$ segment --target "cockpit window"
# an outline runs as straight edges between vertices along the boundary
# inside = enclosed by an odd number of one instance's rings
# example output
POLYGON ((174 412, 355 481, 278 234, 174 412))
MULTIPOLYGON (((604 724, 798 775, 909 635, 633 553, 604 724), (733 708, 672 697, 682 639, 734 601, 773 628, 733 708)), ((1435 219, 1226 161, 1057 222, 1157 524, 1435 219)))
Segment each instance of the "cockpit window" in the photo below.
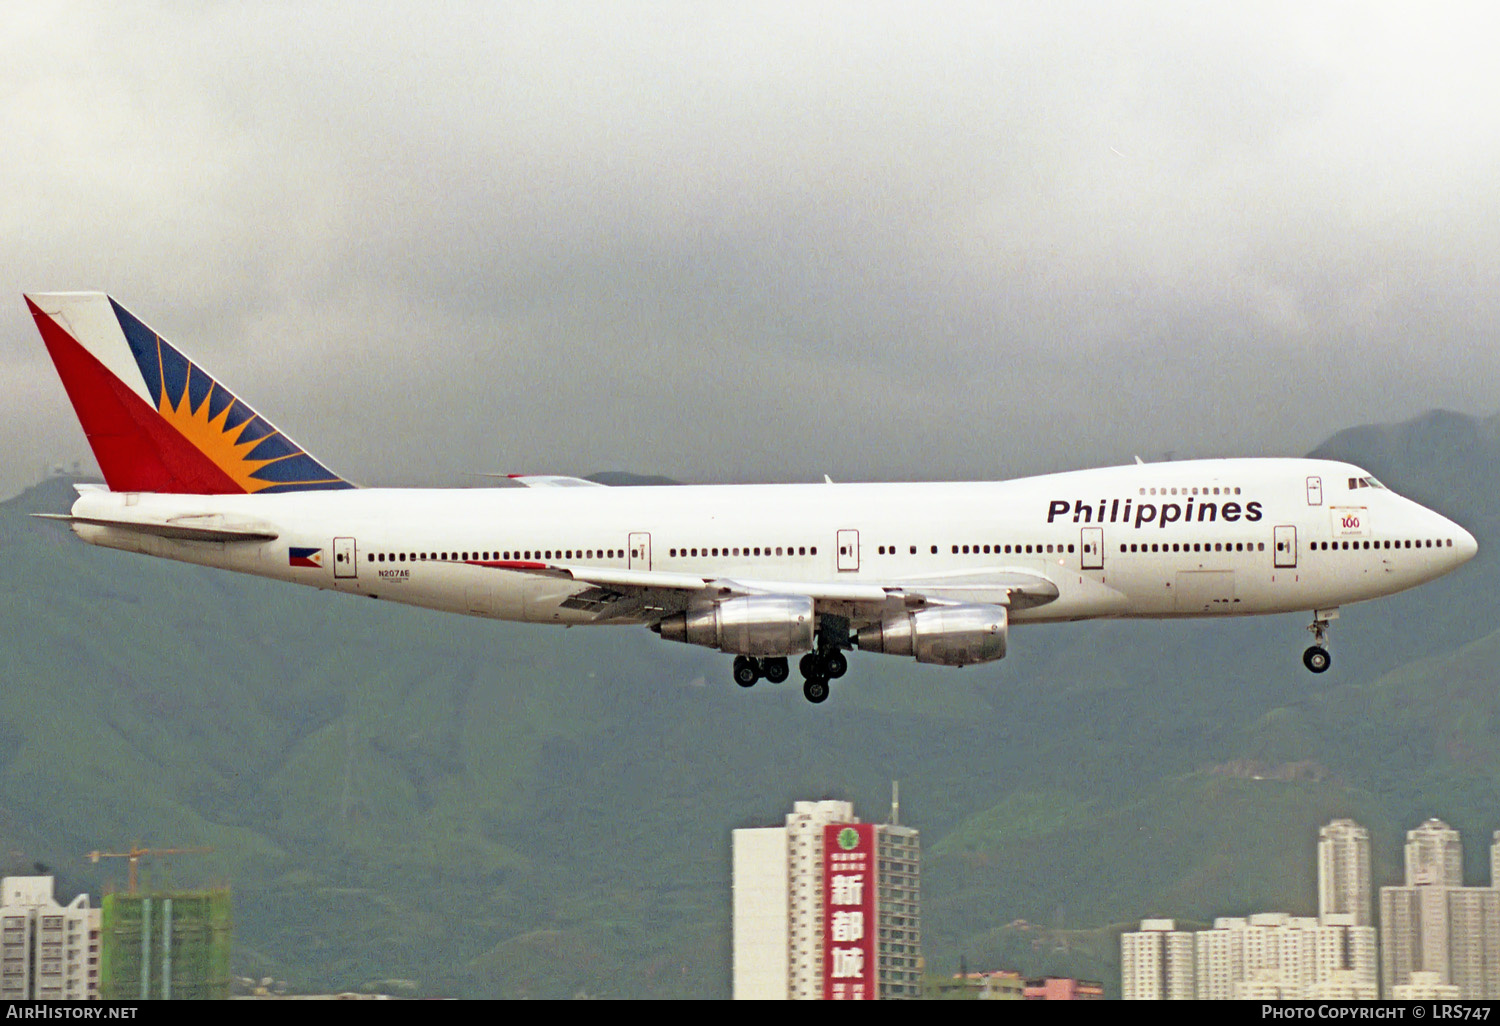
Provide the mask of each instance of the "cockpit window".
POLYGON ((1350 490, 1354 490, 1358 488, 1372 488, 1383 489, 1386 487, 1371 476, 1358 478, 1352 477, 1348 479, 1348 486, 1350 490))

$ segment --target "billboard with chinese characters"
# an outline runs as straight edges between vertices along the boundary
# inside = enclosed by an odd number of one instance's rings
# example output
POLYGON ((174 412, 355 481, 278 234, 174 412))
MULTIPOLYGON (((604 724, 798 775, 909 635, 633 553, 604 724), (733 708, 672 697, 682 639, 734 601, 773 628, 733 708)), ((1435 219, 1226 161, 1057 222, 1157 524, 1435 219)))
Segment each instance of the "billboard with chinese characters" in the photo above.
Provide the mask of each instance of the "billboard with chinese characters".
POLYGON ((824 930, 824 998, 831 1000, 871 1000, 877 998, 876 837, 874 824, 830 824, 824 827, 824 930))

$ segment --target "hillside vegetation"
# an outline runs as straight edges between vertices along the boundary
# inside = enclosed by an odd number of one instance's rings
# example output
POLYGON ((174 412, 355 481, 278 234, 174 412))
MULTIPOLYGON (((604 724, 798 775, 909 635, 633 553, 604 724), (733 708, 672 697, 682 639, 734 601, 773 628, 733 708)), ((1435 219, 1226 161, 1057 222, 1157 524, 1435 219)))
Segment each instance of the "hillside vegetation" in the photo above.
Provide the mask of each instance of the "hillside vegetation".
POLYGON ((795 686, 734 687, 726 658, 626 628, 564 631, 442 616, 92 548, 26 512, 66 510, 72 488, 52 480, 0 506, 0 819, 10 871, 51 866, 65 892, 121 885, 123 866, 89 864, 84 853, 131 844, 214 847, 153 868, 157 882, 230 881, 235 891, 236 971, 320 989, 397 988, 423 995, 727 997, 729 990, 729 830, 778 823, 794 799, 848 797, 865 818, 884 818, 892 779, 902 780, 902 820, 923 830, 926 955, 932 968, 999 966, 1100 976, 1117 988, 1118 929, 1146 915, 1205 922, 1216 915, 1315 910, 1313 851, 1319 824, 1351 815, 1373 830, 1379 881, 1396 880, 1402 831, 1435 814, 1466 832, 1470 879, 1487 879, 1487 841, 1500 822, 1500 755, 1493 612, 1500 434, 1495 422, 1435 413, 1403 425, 1344 432, 1316 453, 1357 461, 1394 488, 1453 516, 1481 539, 1481 556, 1450 579, 1344 613, 1334 628, 1334 670, 1319 678, 1301 669, 1304 616, 1189 623, 1102 623, 1017 629, 1005 662, 957 671, 858 654, 826 706, 810 707, 795 686))

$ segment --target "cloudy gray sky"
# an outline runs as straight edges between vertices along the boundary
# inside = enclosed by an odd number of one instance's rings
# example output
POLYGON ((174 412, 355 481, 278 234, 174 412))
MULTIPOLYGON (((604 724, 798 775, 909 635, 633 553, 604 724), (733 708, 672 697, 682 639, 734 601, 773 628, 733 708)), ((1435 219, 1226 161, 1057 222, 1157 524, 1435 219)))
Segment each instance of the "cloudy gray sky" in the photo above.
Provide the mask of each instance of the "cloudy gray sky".
POLYGON ((585 473, 617 467, 699 481, 995 477, 1162 456, 1300 454, 1346 425, 1401 419, 1437 406, 1488 416, 1500 409, 1500 65, 1493 5, 1104 3, 874 4, 196 3, 7 5, 0 12, 0 278, 11 284, 0 336, 0 493, 13 493, 57 461, 92 460, 19 295, 22 290, 106 289, 332 467, 367 484, 459 483, 471 471, 585 473))

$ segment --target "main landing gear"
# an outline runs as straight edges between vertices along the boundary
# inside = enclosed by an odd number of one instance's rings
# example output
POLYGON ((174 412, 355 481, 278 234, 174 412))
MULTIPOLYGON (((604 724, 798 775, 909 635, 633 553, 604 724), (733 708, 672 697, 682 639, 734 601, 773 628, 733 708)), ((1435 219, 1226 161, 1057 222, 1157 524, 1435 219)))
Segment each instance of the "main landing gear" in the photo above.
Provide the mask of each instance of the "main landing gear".
POLYGON ((1304 665, 1309 671, 1320 674, 1327 671, 1331 665, 1331 656, 1327 648, 1330 622, 1338 617, 1338 608, 1326 610, 1314 610, 1313 615, 1313 623, 1307 628, 1314 636, 1315 644, 1306 649, 1303 655, 1304 665))
POLYGON ((809 702, 822 703, 828 696, 829 692, 828 681, 843 676, 847 671, 847 660, 842 651, 834 648, 806 653, 799 663, 799 669, 804 677, 803 693, 809 702))
POLYGON ((772 684, 779 684, 788 679, 790 672, 788 660, 784 657, 776 657, 761 659, 742 655, 736 657, 733 664, 733 678, 742 687, 751 687, 763 677, 772 684))
MULTIPOLYGON (((847 639, 849 635, 847 620, 836 620, 831 615, 819 629, 819 646, 802 656, 798 667, 804 679, 803 692, 808 701, 816 704, 825 701, 829 694, 829 681, 844 676, 849 665, 838 639, 847 639)), ((735 656, 733 664, 733 679, 742 687, 751 687, 763 678, 774 684, 785 682, 791 673, 787 657, 770 657, 760 658, 744 655, 735 656)))

